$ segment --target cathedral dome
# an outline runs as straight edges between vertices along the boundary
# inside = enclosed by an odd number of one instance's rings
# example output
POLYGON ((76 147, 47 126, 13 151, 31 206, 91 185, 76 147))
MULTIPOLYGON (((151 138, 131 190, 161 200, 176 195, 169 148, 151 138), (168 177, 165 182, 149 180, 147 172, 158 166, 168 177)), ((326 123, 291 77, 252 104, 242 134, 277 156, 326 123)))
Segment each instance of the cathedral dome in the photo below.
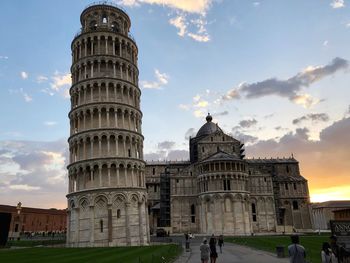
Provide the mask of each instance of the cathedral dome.
POLYGON ((206 118, 207 123, 206 123, 201 127, 197 133, 196 137, 209 135, 218 131, 222 131, 217 124, 213 123, 212 121, 212 117, 208 112, 208 116, 206 118))

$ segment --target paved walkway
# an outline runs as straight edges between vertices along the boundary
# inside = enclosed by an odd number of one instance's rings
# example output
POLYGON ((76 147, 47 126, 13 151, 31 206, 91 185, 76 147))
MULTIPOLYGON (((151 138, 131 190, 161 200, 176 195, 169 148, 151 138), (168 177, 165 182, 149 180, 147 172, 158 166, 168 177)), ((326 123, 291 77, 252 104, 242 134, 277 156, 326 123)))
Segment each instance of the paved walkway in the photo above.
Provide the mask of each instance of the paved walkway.
MULTIPOLYGON (((270 253, 258 250, 243 246, 241 246, 229 243, 225 243, 225 245, 223 248, 222 254, 218 253, 217 263, 285 263, 289 262, 288 258, 278 258, 274 255, 270 253)), ((200 243, 191 243, 191 252, 186 252, 180 257, 176 263, 200 263, 200 253, 199 249, 200 243)), ((218 251, 219 253, 219 246, 218 251)))

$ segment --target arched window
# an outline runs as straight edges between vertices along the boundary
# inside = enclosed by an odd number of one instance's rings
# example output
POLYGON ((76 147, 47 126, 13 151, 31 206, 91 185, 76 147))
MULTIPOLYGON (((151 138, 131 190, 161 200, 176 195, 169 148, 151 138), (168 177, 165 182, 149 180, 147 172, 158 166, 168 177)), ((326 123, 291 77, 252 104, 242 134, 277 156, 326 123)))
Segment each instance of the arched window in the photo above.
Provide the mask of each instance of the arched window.
POLYGON ((256 222, 257 221, 256 208, 256 204, 254 203, 251 204, 252 212, 252 218, 253 222, 256 222))
POLYGON ((155 168, 152 169, 152 174, 155 175, 155 168))
POLYGON ((113 22, 111 26, 113 31, 116 32, 120 32, 120 28, 118 23, 117 22, 113 22))
MULTIPOLYGON (((117 218, 120 218, 121 216, 121 210, 119 209, 117 209, 117 218)), ((150 206, 149 209, 150 211, 150 206)))
POLYGON ((297 201, 293 201, 293 210, 298 210, 299 209, 298 204, 298 202, 297 201))
POLYGON ((101 218, 100 223, 100 231, 102 234, 103 230, 103 221, 101 218))
POLYGON ((195 223, 195 214, 196 214, 195 210, 195 206, 193 203, 191 206, 191 222, 194 223, 195 223))
POLYGON ((289 173, 290 171, 288 164, 286 167, 286 172, 289 173))
POLYGON ((107 24, 107 16, 105 13, 102 17, 102 22, 103 24, 107 24))
POLYGON ((96 30, 97 28, 97 23, 94 19, 93 21, 91 21, 89 26, 91 30, 96 30))

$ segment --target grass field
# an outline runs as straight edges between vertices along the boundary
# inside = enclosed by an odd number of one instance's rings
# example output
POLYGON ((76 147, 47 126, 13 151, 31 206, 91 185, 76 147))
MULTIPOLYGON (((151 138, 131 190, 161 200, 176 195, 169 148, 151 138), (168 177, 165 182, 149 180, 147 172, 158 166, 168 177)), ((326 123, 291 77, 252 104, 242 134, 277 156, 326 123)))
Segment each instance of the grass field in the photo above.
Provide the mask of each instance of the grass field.
MULTIPOLYGON (((267 251, 275 253, 277 246, 281 245, 285 247, 285 251, 286 257, 288 254, 287 248, 291 243, 289 236, 255 236, 253 237, 231 237, 225 238, 226 242, 230 242, 251 247, 258 249, 267 251)), ((312 263, 321 262, 320 254, 323 241, 324 242, 329 242, 329 236, 322 235, 320 236, 300 236, 300 244, 305 247, 306 251, 307 259, 308 262, 312 263)))
POLYGON ((35 263, 39 262, 62 263, 79 262, 90 263, 106 263, 110 262, 117 263, 165 263, 172 262, 181 252, 181 248, 176 245, 159 245, 157 246, 131 247, 105 248, 34 248, 12 249, 4 249, 0 250, 0 256, 1 262, 22 263, 35 263))
POLYGON ((14 240, 16 241, 8 241, 6 245, 10 247, 12 246, 19 247, 26 247, 43 246, 47 246, 60 244, 64 244, 67 242, 64 240, 18 240, 20 241, 14 240))

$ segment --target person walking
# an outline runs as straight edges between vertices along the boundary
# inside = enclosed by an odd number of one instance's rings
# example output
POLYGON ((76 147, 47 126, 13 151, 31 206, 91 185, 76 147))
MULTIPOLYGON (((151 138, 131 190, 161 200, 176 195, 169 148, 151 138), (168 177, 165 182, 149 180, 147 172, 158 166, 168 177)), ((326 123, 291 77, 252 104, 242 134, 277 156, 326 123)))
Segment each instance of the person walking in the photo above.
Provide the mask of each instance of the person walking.
POLYGON ((212 238, 211 236, 209 243, 210 251, 210 263, 216 263, 216 259, 218 256, 216 249, 217 240, 216 239, 214 235, 215 234, 212 234, 212 238))
POLYGON ((220 249, 220 253, 222 253, 222 247, 224 244, 224 242, 223 235, 220 235, 218 239, 218 244, 220 249))
POLYGON ((321 255, 321 259, 322 261, 320 262, 325 263, 333 263, 333 261, 332 259, 334 256, 332 252, 330 244, 328 242, 324 242, 322 246, 321 255))
POLYGON ((342 250, 337 243, 337 237, 334 235, 333 234, 330 238, 330 247, 334 257, 334 262, 331 263, 341 263, 343 260, 342 250))
POLYGON ((297 235, 292 235, 291 238, 292 244, 288 246, 288 252, 290 259, 290 263, 306 263, 306 259, 305 261, 306 255, 305 249, 303 246, 299 245, 299 236, 297 235))
POLYGON ((208 244, 207 243, 207 239, 205 238, 204 237, 203 242, 200 246, 200 250, 201 262, 204 263, 208 263, 210 252, 210 248, 208 244))

